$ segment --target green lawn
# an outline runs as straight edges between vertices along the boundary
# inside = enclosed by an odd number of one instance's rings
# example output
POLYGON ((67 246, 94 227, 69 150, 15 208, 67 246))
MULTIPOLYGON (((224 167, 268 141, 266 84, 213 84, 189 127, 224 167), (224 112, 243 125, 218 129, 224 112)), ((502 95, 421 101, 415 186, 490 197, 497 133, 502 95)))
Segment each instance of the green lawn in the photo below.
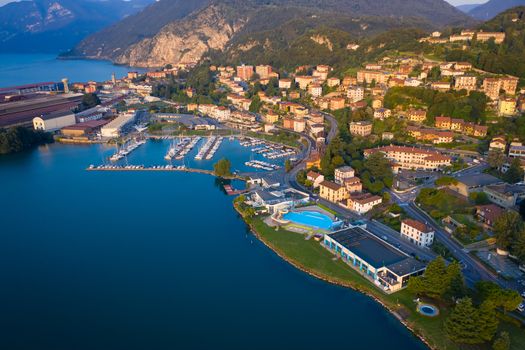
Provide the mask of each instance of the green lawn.
MULTIPOLYGON (((439 305, 440 315, 435 318, 429 318, 418 314, 415 310, 414 296, 405 290, 389 295, 385 294, 374 286, 369 280, 363 277, 349 266, 340 260, 334 261, 331 253, 322 247, 320 243, 312 239, 307 241, 304 235, 286 231, 282 229, 277 231, 273 228, 267 226, 261 218, 246 219, 252 226, 262 241, 269 245, 272 249, 295 265, 323 279, 359 290, 380 300, 391 309, 406 316, 406 320, 416 333, 422 335, 433 347, 443 350, 461 350, 458 346, 447 339, 444 334, 443 324, 450 311, 445 305, 439 305)), ((525 332, 514 325, 509 323, 502 323, 500 329, 511 332, 512 345, 511 350, 521 349, 520 344, 525 344, 525 332)), ((490 346, 470 347, 469 350, 482 349, 490 349, 490 346)))
POLYGON ((434 218, 439 220, 448 215, 456 213, 465 213, 470 206, 468 202, 444 190, 432 189, 423 189, 418 196, 416 202, 420 204, 422 209, 429 213, 434 218))

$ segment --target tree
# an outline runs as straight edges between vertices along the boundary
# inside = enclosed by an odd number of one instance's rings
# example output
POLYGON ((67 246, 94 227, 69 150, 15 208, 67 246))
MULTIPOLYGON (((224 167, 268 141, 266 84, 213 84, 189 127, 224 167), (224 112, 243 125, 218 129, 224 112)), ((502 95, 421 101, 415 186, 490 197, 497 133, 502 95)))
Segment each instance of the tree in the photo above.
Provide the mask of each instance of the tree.
POLYGON ((509 350, 510 348, 510 343, 511 345, 509 333, 505 332, 501 332, 500 336, 494 341, 493 346, 492 345, 493 350, 509 350))
POLYGON ((292 170, 293 166, 292 162, 288 159, 285 162, 285 170, 286 172, 290 172, 292 170))
POLYGON ((479 299, 484 303, 490 303, 495 308, 500 307, 506 312, 515 310, 518 307, 522 300, 518 292, 514 290, 510 289, 504 289, 492 282, 486 281, 481 281, 476 284, 476 292, 479 299))
POLYGON ((521 163, 520 159, 516 158, 514 158, 511 162, 510 166, 506 173, 504 175, 504 180, 509 183, 516 183, 524 180, 524 172, 522 168, 521 167, 521 163))
POLYGON ((491 203, 486 193, 482 192, 473 192, 469 194, 469 198, 471 201, 472 202, 477 205, 483 205, 491 203))
POLYGON ((422 294, 434 298, 440 298, 444 295, 448 288, 446 276, 446 265, 444 259, 441 257, 438 258, 429 263, 425 272, 422 276, 409 279, 408 289, 415 294, 422 294))
POLYGON ((225 158, 224 158, 215 163, 214 166, 214 172, 216 176, 220 177, 224 177, 231 176, 231 172, 230 167, 231 169, 231 164, 229 160, 225 158))
POLYGON ((446 273, 446 277, 449 282, 448 291, 446 293, 449 299, 457 299, 466 296, 466 288, 460 265, 457 261, 452 262, 447 268, 446 273))
POLYGON ((460 266, 457 262, 452 263, 447 267, 444 259, 440 256, 428 264, 426 271, 422 276, 411 278, 409 281, 408 287, 411 292, 417 295, 425 295, 432 298, 443 299, 456 299, 466 295, 466 290, 460 266))
POLYGON ((259 113, 260 109, 261 109, 262 103, 260 97, 257 95, 256 94, 253 98, 249 108, 249 111, 253 113, 259 113))
POLYGON ((84 94, 82 98, 81 105, 82 110, 86 110, 87 109, 92 108, 100 104, 101 102, 97 94, 93 93, 86 93, 88 94, 84 94))
POLYGON ((519 260, 522 264, 525 264, 525 232, 523 229, 521 232, 517 233, 513 243, 511 247, 513 255, 517 256, 519 260))
POLYGON ((506 161, 504 153, 497 151, 490 151, 487 158, 487 161, 490 167, 495 169, 499 169, 505 162, 506 161))
POLYGON ((477 310, 472 304, 472 300, 469 298, 464 298, 459 300, 451 314, 444 324, 445 331, 449 339, 457 343, 470 344, 476 344, 480 343, 479 331, 477 319, 477 310))
POLYGON ((494 306, 491 302, 488 301, 481 304, 478 310, 477 315, 478 330, 479 332, 478 334, 481 340, 485 341, 489 341, 493 338, 496 333, 499 324, 499 320, 496 313, 494 306))
POLYGON ((495 235, 497 242, 498 247, 505 250, 509 250, 511 247, 514 238, 516 234, 522 231, 523 227, 523 223, 519 214, 513 211, 507 211, 496 220, 493 227, 493 231, 495 235))

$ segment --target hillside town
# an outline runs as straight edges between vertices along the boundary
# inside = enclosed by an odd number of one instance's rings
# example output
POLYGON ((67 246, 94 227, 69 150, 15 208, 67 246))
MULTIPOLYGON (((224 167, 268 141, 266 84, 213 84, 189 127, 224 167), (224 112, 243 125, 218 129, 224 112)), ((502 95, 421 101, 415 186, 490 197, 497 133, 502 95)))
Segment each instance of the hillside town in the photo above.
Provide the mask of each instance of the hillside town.
MULTIPOLYGON (((181 147, 170 146, 165 160, 182 159, 202 137, 210 137, 197 157, 211 159, 225 136, 236 137, 255 153, 266 153, 268 159, 282 159, 283 165, 251 160, 245 164, 265 172, 228 174, 246 181, 247 189, 238 192, 237 205, 250 220, 260 220, 265 229, 296 232, 316 241, 337 260, 343 261, 381 293, 388 295, 407 289, 411 279, 424 278, 427 267, 441 255, 450 263, 457 263, 470 288, 479 280, 487 280, 502 288, 514 290, 525 296, 525 242, 500 238, 510 230, 508 221, 521 221, 525 211, 525 135, 511 134, 508 125, 525 113, 525 88, 518 77, 481 71, 470 63, 441 61, 418 55, 386 55, 357 69, 341 72, 323 62, 297 67, 291 71, 254 62, 239 65, 181 64, 146 72, 131 71, 124 77, 113 76, 108 81, 70 82, 66 78, 59 82, 37 83, 0 89, 0 128, 27 127, 52 134, 56 141, 68 144, 91 144, 128 145, 113 156, 111 162, 122 159, 148 139, 183 138, 181 147), (192 79, 196 69, 204 78, 192 79)), ((497 45, 505 41, 505 33, 463 30, 446 38, 437 31, 420 41, 434 45, 455 44, 475 39, 481 42, 492 41, 497 45)), ((114 165, 92 166, 88 170, 174 170, 173 166, 138 168, 114 165)), ((513 318, 524 320, 525 303, 519 302, 513 318)))

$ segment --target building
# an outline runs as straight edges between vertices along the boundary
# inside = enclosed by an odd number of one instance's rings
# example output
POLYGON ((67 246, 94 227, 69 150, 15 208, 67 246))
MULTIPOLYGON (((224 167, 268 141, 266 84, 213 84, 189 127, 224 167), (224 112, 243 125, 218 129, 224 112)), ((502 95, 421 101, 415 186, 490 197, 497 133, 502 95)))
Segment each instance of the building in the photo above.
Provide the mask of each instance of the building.
POLYGON ((309 171, 307 174, 307 180, 312 182, 313 186, 313 188, 318 188, 320 185, 324 180, 324 176, 318 173, 313 171, 309 171))
POLYGON ((455 79, 455 88, 456 90, 460 90, 475 91, 477 88, 477 77, 473 76, 469 76, 463 75, 465 76, 457 76, 455 79))
POLYGON ((348 198, 348 192, 345 186, 325 180, 319 184, 320 193, 320 197, 334 203, 338 203, 348 198))
POLYGON ((434 82, 431 84, 431 88, 435 90, 442 91, 447 91, 451 89, 451 83, 447 82, 434 82))
POLYGON ((363 188, 361 181, 358 177, 351 177, 353 178, 345 179, 344 184, 347 189, 348 192, 351 193, 362 192, 362 188, 363 188))
POLYGON ((272 67, 268 65, 259 65, 255 67, 255 71, 258 76, 262 79, 269 79, 272 73, 272 67))
POLYGON ((293 83, 292 79, 282 78, 284 79, 279 79, 279 89, 291 89, 292 87, 292 83, 293 83))
POLYGON ((427 112, 425 110, 417 109, 410 109, 407 113, 407 119, 412 122, 415 122, 420 123, 425 121, 427 112))
POLYGON ((497 184, 486 186, 483 190, 486 195, 491 202, 506 209, 510 209, 521 203, 525 197, 525 185, 512 185, 504 183, 505 184, 497 184))
POLYGON ((483 223, 484 226, 490 229, 492 228, 495 222, 499 217, 505 213, 505 210, 498 206, 494 204, 484 205, 476 206, 476 217, 479 221, 483 223))
POLYGON ((495 78, 485 78, 483 82, 483 90, 486 95, 491 99, 496 101, 499 97, 501 88, 501 83, 499 79, 495 78))
POLYGON ((476 39, 481 42, 485 42, 491 40, 489 39, 494 39, 495 44, 501 44, 505 40, 506 34, 505 32, 478 32, 476 35, 476 39))
POLYGON ((386 157, 394 162, 394 172, 397 169, 436 171, 451 165, 451 157, 443 155, 438 152, 429 150, 412 147, 402 146, 386 146, 372 149, 367 149, 363 152, 366 158, 373 154, 379 152, 383 153, 386 157))
POLYGON ((369 121, 358 121, 356 122, 351 122, 350 125, 350 133, 353 135, 358 135, 364 137, 371 135, 373 126, 373 123, 369 121))
POLYGON ((107 124, 101 129, 101 133, 102 137, 111 138, 120 137, 122 134, 124 129, 135 121, 136 115, 135 113, 125 113, 120 115, 116 118, 107 124))
POLYGON ((264 119, 265 123, 272 124, 273 124, 279 121, 279 115, 276 113, 270 110, 264 115, 264 119))
POLYGON ((34 127, 33 119, 42 115, 47 115, 64 111, 71 111, 80 105, 83 94, 65 94, 57 95, 31 94, 29 95, 19 95, 16 99, 9 97, 10 102, 2 103, 0 110, 0 128, 18 126, 34 127))
POLYGON ((401 226, 400 232, 402 237, 408 240, 412 243, 422 247, 429 247, 433 244, 434 236, 434 231, 425 224, 419 221, 411 219, 406 219, 402 221, 401 226))
POLYGON ((342 97, 334 97, 330 99, 330 110, 334 110, 333 111, 345 108, 345 99, 342 97))
POLYGON ((347 89, 347 96, 350 102, 352 103, 360 101, 364 99, 364 92, 365 94, 364 88, 363 88, 359 86, 352 86, 347 89))
POLYGON ((501 116, 512 116, 516 114, 516 100, 513 98, 503 98, 499 100, 498 107, 498 115, 501 116))
POLYGON ((323 89, 321 85, 317 84, 312 84, 308 86, 308 91, 311 96, 315 98, 322 96, 323 93, 323 89))
POLYGON ((332 78, 328 78, 326 82, 328 87, 336 87, 340 85, 341 83, 340 79, 335 77, 330 77, 332 78))
POLYGON ((305 90, 306 90, 311 83, 313 83, 314 79, 314 77, 310 76, 296 76, 295 79, 296 83, 298 84, 300 89, 305 90))
POLYGON ((377 205, 382 204, 382 197, 368 193, 356 194, 358 193, 351 193, 347 201, 347 208, 360 214, 364 214, 373 209, 377 205))
POLYGON ((457 183, 449 185, 450 189, 466 197, 473 192, 478 192, 483 191, 483 187, 493 184, 500 183, 501 180, 491 175, 482 173, 481 174, 477 174, 462 176, 457 178, 457 183))
POLYGON ((379 108, 374 111, 374 119, 376 119, 383 120, 388 118, 391 117, 392 113, 393 112, 389 109, 385 108, 379 108))
POLYGON ((386 84, 389 76, 380 71, 364 70, 362 70, 357 72, 357 82, 360 83, 365 83, 370 84, 374 82, 377 84, 386 84))
POLYGON ((407 130, 410 136, 420 141, 431 142, 434 144, 438 144, 449 143, 453 142, 454 138, 454 133, 447 131, 440 131, 429 129, 420 128, 418 127, 408 126, 407 130))
POLYGON ((324 247, 341 258, 342 260, 371 281, 372 283, 388 293, 392 293, 400 290, 406 287, 410 278, 414 276, 418 276, 424 273, 426 265, 409 256, 362 228, 358 227, 353 227, 325 235, 323 243, 324 247))
POLYGON ((309 195, 300 191, 287 187, 282 187, 279 186, 275 187, 270 187, 257 190, 252 194, 249 203, 255 208, 264 208, 268 213, 273 214, 283 210, 285 210, 295 206, 308 203, 310 199, 309 195))
POLYGON ((345 166, 335 169, 334 175, 335 181, 336 183, 341 185, 345 183, 345 180, 355 177, 355 173, 354 169, 349 166, 345 166))
POLYGON ((65 127, 61 129, 61 134, 66 137, 77 138, 86 137, 94 134, 99 131, 102 126, 109 122, 105 120, 92 120, 84 122, 65 127))
POLYGON ((240 65, 242 66, 237 66, 236 70, 236 74, 238 78, 245 81, 250 80, 254 74, 254 67, 250 65, 240 65))
POLYGON ((56 131, 65 127, 70 126, 76 124, 76 118, 74 113, 70 111, 61 111, 42 115, 33 119, 33 128, 36 130, 51 132, 56 131))
POLYGON ((523 146, 520 144, 511 144, 509 148, 508 156, 512 158, 525 158, 525 146, 523 146))
POLYGON ((499 137, 494 137, 491 141, 489 146, 489 150, 492 151, 505 152, 507 144, 505 138, 502 136, 497 136, 499 137))

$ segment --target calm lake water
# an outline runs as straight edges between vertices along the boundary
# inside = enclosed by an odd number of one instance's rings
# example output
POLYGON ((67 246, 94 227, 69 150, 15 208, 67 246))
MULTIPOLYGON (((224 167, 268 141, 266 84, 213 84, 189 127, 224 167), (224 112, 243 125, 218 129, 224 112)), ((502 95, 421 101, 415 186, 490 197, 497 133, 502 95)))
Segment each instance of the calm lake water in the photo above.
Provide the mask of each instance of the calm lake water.
MULTIPOLYGON (((422 350, 424 346, 378 304, 361 294, 314 279, 290 266, 254 238, 232 207, 232 200, 219 189, 214 178, 206 175, 160 172, 86 172, 85 166, 99 163, 110 150, 101 146, 68 146, 55 144, 22 154, 0 157, 0 282, 0 349, 76 349, 316 349, 339 348, 359 350, 391 349, 422 350)), ((161 164, 166 144, 150 144, 133 155, 153 164, 161 164)), ((234 162, 234 168, 239 166, 245 155, 234 162)))
MULTIPOLYGON (((110 80, 113 72, 116 74, 117 78, 124 77, 131 68, 123 66, 116 66, 106 61, 76 60, 60 60, 56 59, 56 55, 44 54, 0 54, 0 87, 14 86, 19 85, 40 82, 59 81, 63 78, 68 77, 70 82, 86 82, 90 80, 101 81, 110 80)), ((137 71, 145 71, 140 69, 132 68, 137 71)))

